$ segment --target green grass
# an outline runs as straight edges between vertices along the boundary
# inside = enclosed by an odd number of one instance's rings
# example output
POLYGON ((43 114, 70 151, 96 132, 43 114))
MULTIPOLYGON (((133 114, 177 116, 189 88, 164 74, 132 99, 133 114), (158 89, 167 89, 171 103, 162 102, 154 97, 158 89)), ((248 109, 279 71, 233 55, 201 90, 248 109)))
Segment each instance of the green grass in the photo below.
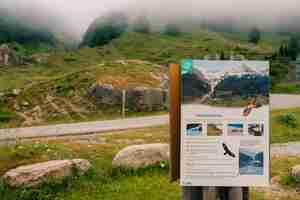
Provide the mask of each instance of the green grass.
MULTIPOLYGON (((0 181, 0 190, 1 200, 53 200, 76 200, 85 199, 94 200, 98 199, 109 200, 120 200, 126 198, 134 200, 144 199, 149 200, 157 200, 180 199, 181 193, 179 183, 170 183, 169 179, 168 166, 163 168, 159 166, 134 171, 118 169, 112 169, 111 162, 114 156, 120 149, 131 144, 126 144, 119 140, 130 141, 132 145, 137 140, 143 140, 143 143, 168 142, 169 138, 167 126, 116 132, 112 134, 99 135, 98 138, 106 138, 106 144, 92 144, 90 145, 68 141, 67 138, 58 139, 51 141, 33 141, 10 147, 0 147, 0 176, 9 169, 22 165, 57 159, 61 159, 82 158, 87 159, 92 163, 93 167, 85 176, 70 178, 61 183, 56 185, 49 183, 33 189, 14 189, 8 187, 0 181)), ((283 177, 287 175, 291 167, 300 163, 300 159, 296 157, 289 157, 285 158, 272 158, 272 176, 278 176, 283 177)), ((258 200, 271 200, 275 197, 252 190, 251 193, 251 199, 258 200)), ((289 200, 295 200, 299 197, 295 196, 289 200)), ((288 199, 278 197, 279 200, 283 200, 288 199)))
MULTIPOLYGON (((97 64, 87 66, 83 65, 77 66, 80 62, 77 61, 73 64, 67 65, 63 58, 56 57, 49 60, 48 66, 29 66, 22 71, 23 68, 11 67, 10 69, 6 69, 12 73, 7 72, 8 77, 0 75, 0 82, 10 78, 17 84, 21 85, 22 90, 21 94, 16 97, 7 96, 3 106, 11 113, 15 112, 15 105, 22 107, 23 102, 27 102, 26 110, 32 110, 38 106, 42 111, 40 116, 41 120, 33 125, 42 125, 58 123, 72 123, 80 121, 86 121, 121 118, 121 106, 106 106, 98 104, 96 100, 88 95, 94 85, 99 84, 110 84, 119 89, 125 89, 139 87, 160 87, 160 80, 155 78, 150 74, 162 75, 167 73, 167 69, 156 65, 150 62, 133 60, 128 60, 120 62, 116 61, 102 61, 97 64), (24 84, 25 77, 32 78, 30 84, 24 84), (22 78, 18 78, 18 73, 22 74, 22 78), (53 104, 49 103, 49 96, 52 100, 53 104), (53 66, 57 62, 58 67, 53 66)), ((0 124, 1 127, 18 127, 22 126, 23 120, 13 119, 6 123, 0 124)), ((132 116, 137 115, 142 116, 156 113, 130 113, 127 115, 132 116)), ((79 58, 86 59, 85 57, 77 55, 79 58)), ((72 57, 77 56, 73 52, 72 57)))
POLYGON ((125 59, 133 59, 146 60, 158 64, 168 64, 171 62, 178 62, 184 58, 203 58, 204 55, 219 53, 223 50, 228 56, 232 50, 237 54, 242 54, 249 58, 258 58, 265 54, 270 54, 273 48, 258 45, 254 47, 245 41, 240 41, 223 35, 219 33, 204 30, 200 30, 193 33, 185 33, 177 37, 166 36, 158 33, 145 34, 141 33, 130 32, 123 35, 106 46, 95 48, 85 48, 71 52, 49 52, 46 62, 22 66, 11 66, 0 69, 0 91, 16 88, 21 88, 32 84, 54 79, 63 75, 81 70, 88 69, 92 66, 100 64, 106 61, 125 59))
POLYGON ((300 84, 283 83, 279 83, 281 84, 278 84, 273 87, 272 88, 272 93, 276 93, 291 94, 300 94, 300 84))
POLYGON ((271 113, 271 143, 282 143, 300 141, 300 128, 299 130, 300 124, 300 108, 294 108, 294 109, 274 110, 271 113), (288 124, 281 122, 280 118, 284 118, 291 114, 295 119, 293 120, 296 125, 296 127, 290 126, 288 124))
POLYGON ((14 147, 4 147, 0 148, 0 176, 7 170, 15 167, 21 165, 56 159, 83 158, 88 159, 93 165, 93 169, 86 175, 82 177, 70 179, 59 185, 44 185, 36 189, 22 189, 16 190, 8 187, 0 183, 0 190, 1 200, 14 200, 18 199, 31 200, 62 199, 105 199, 120 200, 125 198, 134 199, 179 199, 180 195, 180 189, 177 183, 170 184, 168 176, 168 167, 153 167, 136 171, 126 171, 118 169, 112 169, 111 162, 114 155, 127 144, 114 143, 113 141, 124 139, 124 133, 130 139, 140 139, 144 138, 146 142, 155 142, 158 138, 166 142, 165 134, 167 127, 161 127, 157 128, 153 128, 125 131, 120 132, 112 135, 100 136, 98 137, 106 137, 109 143, 101 145, 86 145, 74 143, 68 143, 63 140, 44 143, 34 143, 20 144, 14 147), (151 137, 142 133, 154 133, 151 137))

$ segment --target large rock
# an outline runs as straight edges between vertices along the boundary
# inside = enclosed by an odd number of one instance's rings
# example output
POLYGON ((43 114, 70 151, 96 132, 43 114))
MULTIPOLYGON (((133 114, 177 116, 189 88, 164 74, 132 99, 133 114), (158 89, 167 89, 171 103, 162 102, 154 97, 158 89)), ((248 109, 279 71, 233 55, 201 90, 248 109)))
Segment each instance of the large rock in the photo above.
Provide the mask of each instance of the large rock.
POLYGON ((145 167, 158 165, 162 162, 168 162, 169 160, 169 145, 167 144, 148 144, 144 145, 135 145, 127 147, 119 152, 115 157, 113 160, 113 166, 116 167, 127 168, 132 169, 145 168, 145 167))
POLYGON ((91 166, 89 161, 81 159, 75 159, 73 160, 56 160, 30 165, 22 166, 11 170, 6 173, 3 177, 4 182, 8 184, 9 186, 14 187, 34 187, 39 185, 43 183, 52 182, 56 183, 61 181, 68 177, 76 175, 83 175, 91 166))
POLYGON ((9 63, 9 58, 10 50, 8 46, 9 45, 3 44, 0 46, 0 65, 8 65, 9 63))
POLYGON ((101 85, 97 85, 93 88, 91 92, 91 96, 95 97, 100 104, 111 105, 115 106, 116 105, 122 105, 122 91, 118 89, 115 89, 112 85, 108 84, 105 84, 101 85))
POLYGON ((168 94, 167 90, 163 90, 159 88, 138 87, 127 91, 127 108, 132 111, 138 111, 136 112, 145 111, 158 111, 166 109, 167 99, 168 94))
POLYGON ((292 166, 291 175, 300 179, 300 165, 297 165, 293 167, 292 166))
MULTIPOLYGON (((135 88, 131 88, 126 91, 126 108, 128 111, 141 112, 154 111, 158 111, 165 110, 168 105, 168 91, 158 88, 137 87, 135 88)), ((116 106, 120 108, 122 104, 122 98, 123 94, 121 89, 114 88, 111 84, 103 84, 101 85, 97 85, 92 88, 90 95, 96 98, 98 103, 111 106, 116 106)))

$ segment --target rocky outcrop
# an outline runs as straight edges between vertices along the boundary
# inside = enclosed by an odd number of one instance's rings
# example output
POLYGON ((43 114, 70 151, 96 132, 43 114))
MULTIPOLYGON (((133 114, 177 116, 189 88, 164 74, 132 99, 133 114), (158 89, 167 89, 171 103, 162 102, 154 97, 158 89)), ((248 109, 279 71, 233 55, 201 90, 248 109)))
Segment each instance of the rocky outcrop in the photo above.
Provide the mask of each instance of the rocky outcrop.
POLYGON ((121 105, 122 103, 122 91, 115 88, 112 85, 108 84, 104 84, 102 85, 98 85, 93 88, 90 95, 96 98, 98 103, 102 104, 111 105, 121 105))
POLYGON ((75 159, 73 160, 56 160, 30 165, 22 166, 11 170, 6 173, 3 177, 5 183, 12 187, 35 187, 48 182, 54 183, 58 183, 68 177, 76 175, 82 175, 86 172, 91 168, 91 164, 87 160, 79 159, 75 159))
POLYGON ((136 112, 145 111, 156 111, 163 110, 165 107, 167 103, 167 91, 161 90, 163 89, 153 88, 142 87, 138 87, 128 91, 126 96, 127 100, 127 105, 126 107, 131 111, 138 111, 136 112))
MULTIPOLYGON (((141 112, 146 111, 158 111, 166 109, 168 102, 168 91, 158 88, 137 87, 126 90, 126 109, 129 111, 141 112)), ((107 84, 100 85, 96 85, 91 91, 90 95, 96 98, 97 103, 112 106, 117 106, 121 107, 122 103, 122 90, 115 88, 111 85, 107 84)))
POLYGON ((127 147, 119 152, 115 157, 113 160, 113 165, 114 167, 118 167, 130 169, 134 169, 145 168, 145 167, 158 165, 163 162, 168 162, 169 160, 169 145, 167 144, 162 144, 158 143, 158 144, 135 145, 127 147))

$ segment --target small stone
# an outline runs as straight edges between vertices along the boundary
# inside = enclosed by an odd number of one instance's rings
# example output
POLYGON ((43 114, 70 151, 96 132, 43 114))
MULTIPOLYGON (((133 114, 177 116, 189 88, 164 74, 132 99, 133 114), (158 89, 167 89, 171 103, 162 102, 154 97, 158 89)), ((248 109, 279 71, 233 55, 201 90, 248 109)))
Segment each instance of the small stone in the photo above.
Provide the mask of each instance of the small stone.
POLYGON ((20 104, 25 107, 26 107, 30 105, 27 101, 24 101, 20 104))
POLYGON ((82 159, 73 159, 72 161, 75 166, 75 167, 77 170, 79 175, 84 175, 84 173, 88 171, 92 166, 89 161, 82 159))
POLYGON ((300 165, 297 165, 293 167, 292 166, 291 175, 295 177, 300 178, 300 165))
POLYGON ((19 89, 13 89, 12 94, 16 96, 18 96, 21 92, 21 90, 19 89))

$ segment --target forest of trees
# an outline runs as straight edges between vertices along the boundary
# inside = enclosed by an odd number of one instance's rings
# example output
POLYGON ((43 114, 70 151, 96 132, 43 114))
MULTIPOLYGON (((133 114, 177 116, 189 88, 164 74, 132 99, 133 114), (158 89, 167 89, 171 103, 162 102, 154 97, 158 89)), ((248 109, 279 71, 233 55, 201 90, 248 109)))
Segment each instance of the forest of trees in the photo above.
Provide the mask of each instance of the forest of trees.
POLYGON ((15 18, 11 16, 6 15, 0 12, 0 44, 3 43, 9 43, 16 42, 20 44, 30 44, 43 43, 51 45, 55 45, 56 41, 54 34, 49 31, 42 28, 27 24, 24 24, 20 22, 15 18))
POLYGON ((281 57, 287 57, 291 59, 292 60, 296 60, 300 52, 300 48, 299 41, 298 37, 294 36, 291 36, 288 42, 281 45, 278 51, 278 55, 281 57))
POLYGON ((120 13, 111 13, 109 16, 98 18, 88 29, 84 36, 81 46, 90 46, 88 47, 102 46, 109 43, 110 41, 119 37, 125 32, 128 26, 128 23, 127 18, 124 14, 120 13))

